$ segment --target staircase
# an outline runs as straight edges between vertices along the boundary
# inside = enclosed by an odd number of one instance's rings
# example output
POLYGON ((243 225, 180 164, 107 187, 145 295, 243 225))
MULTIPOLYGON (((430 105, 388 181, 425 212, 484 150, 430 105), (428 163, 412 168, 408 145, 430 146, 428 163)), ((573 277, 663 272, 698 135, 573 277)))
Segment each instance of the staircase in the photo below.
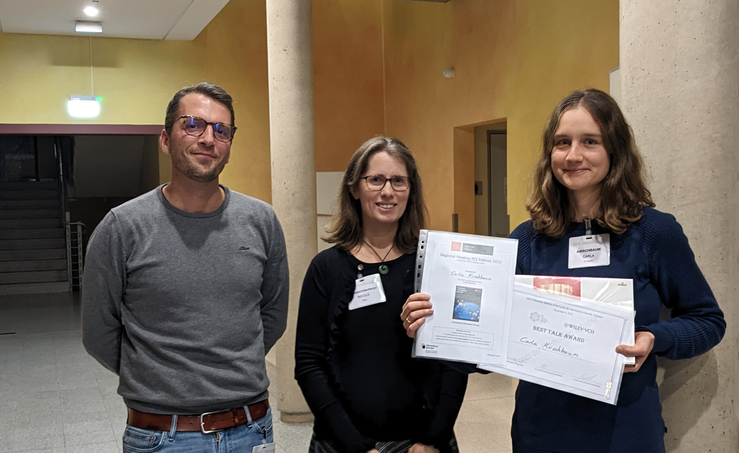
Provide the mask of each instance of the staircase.
POLYGON ((44 181, 40 182, 0 182, 0 296, 16 294, 63 292, 70 290, 65 229, 62 217, 59 182, 55 181, 44 181))

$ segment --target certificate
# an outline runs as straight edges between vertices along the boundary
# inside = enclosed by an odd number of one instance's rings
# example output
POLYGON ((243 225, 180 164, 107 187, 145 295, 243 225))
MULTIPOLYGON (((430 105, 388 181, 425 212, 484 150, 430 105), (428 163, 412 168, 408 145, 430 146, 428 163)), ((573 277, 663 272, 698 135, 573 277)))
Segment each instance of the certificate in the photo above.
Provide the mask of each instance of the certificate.
POLYGON ((482 365, 481 368, 592 399, 616 405, 623 371, 624 357, 614 351, 617 345, 626 343, 632 331, 634 312, 616 306, 572 299, 542 292, 515 284, 510 319, 507 358, 503 366, 482 365))
POLYGON ((517 253, 518 240, 435 231, 421 230, 417 255, 417 290, 429 294, 435 311, 417 331, 413 356, 476 363, 503 364, 506 358, 507 338, 506 327, 511 305, 517 253))
MULTIPOLYGON (((603 278, 596 277, 550 276, 516 275, 515 280, 515 285, 521 285, 541 291, 577 299, 594 301, 608 304, 630 310, 634 310, 633 279, 603 278)), ((634 325, 630 324, 630 338, 622 344, 634 345, 634 325)), ((623 362, 627 365, 635 365, 635 357, 626 357, 623 362)))

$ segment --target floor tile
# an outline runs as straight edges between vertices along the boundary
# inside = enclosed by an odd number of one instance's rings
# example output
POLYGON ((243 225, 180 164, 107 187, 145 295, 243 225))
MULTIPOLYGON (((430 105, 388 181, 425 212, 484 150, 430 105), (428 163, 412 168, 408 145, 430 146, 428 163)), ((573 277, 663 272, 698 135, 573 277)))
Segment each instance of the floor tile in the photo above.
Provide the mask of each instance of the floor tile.
POLYGON ((68 449, 72 446, 81 446, 92 443, 115 443, 116 439, 113 435, 110 423, 104 414, 102 419, 74 422, 69 423, 65 420, 64 427, 64 433, 65 445, 68 449))
POLYGON ((89 444, 67 447, 65 453, 119 453, 120 451, 119 447, 117 442, 106 442, 104 443, 97 443, 89 444))
POLYGON ((50 450, 64 448, 64 437, 61 424, 51 426, 39 424, 32 427, 27 426, 19 428, 8 429, 5 435, 5 444, 8 452, 15 452, 31 450, 50 450))
MULTIPOLYGON (((125 427, 126 407, 117 392, 118 377, 91 358, 83 348, 79 326, 79 305, 75 297, 65 293, 61 295, 27 295, 1 299, 0 304, 0 333, 8 329, 18 332, 13 335, 0 335, 0 407, 14 416, 0 418, 0 453, 121 453, 121 437, 125 427), (30 430, 29 425, 44 426, 41 430, 30 430)), ((462 453, 488 452, 495 453, 510 452, 510 421, 513 408, 514 381, 504 375, 471 375, 466 397, 455 428, 462 453)), ((276 451, 280 453, 306 453, 312 432, 312 423, 288 424, 280 422, 278 406, 272 400, 276 451)), ((276 382, 273 367, 268 367, 272 383, 276 382)), ((278 391, 273 387, 269 391, 276 396, 278 391)))

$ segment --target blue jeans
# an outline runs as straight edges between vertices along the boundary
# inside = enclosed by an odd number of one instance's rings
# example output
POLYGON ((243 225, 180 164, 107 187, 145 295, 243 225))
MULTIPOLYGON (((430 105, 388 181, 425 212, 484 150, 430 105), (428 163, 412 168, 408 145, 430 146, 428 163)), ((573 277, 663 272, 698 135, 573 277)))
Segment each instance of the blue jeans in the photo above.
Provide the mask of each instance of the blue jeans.
MULTIPOLYGON (((251 420, 248 409, 246 412, 249 422, 232 428, 207 434, 199 432, 177 432, 173 429, 169 431, 156 431, 127 426, 123 436, 123 453, 145 453, 149 452, 178 453, 251 453, 254 446, 273 442, 272 408, 268 408, 266 415, 258 420, 251 420)), ((172 426, 177 426, 175 421, 172 426)))

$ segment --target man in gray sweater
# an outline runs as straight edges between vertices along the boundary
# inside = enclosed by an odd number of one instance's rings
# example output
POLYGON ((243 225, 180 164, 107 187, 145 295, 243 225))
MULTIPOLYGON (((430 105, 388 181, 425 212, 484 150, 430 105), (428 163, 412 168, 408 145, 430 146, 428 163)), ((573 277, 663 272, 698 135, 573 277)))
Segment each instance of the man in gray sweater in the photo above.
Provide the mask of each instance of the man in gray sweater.
POLYGON ((224 451, 274 451, 265 355, 285 331, 288 299, 288 272, 285 244, 281 227, 270 205, 219 185, 218 177, 229 159, 231 143, 235 132, 232 98, 220 87, 206 83, 180 89, 169 104, 160 141, 161 150, 172 157, 172 181, 111 210, 95 230, 89 242, 82 292, 82 323, 84 347, 96 360, 119 376, 119 392, 129 409, 127 425, 123 438, 123 452, 157 451, 163 453, 224 451))

